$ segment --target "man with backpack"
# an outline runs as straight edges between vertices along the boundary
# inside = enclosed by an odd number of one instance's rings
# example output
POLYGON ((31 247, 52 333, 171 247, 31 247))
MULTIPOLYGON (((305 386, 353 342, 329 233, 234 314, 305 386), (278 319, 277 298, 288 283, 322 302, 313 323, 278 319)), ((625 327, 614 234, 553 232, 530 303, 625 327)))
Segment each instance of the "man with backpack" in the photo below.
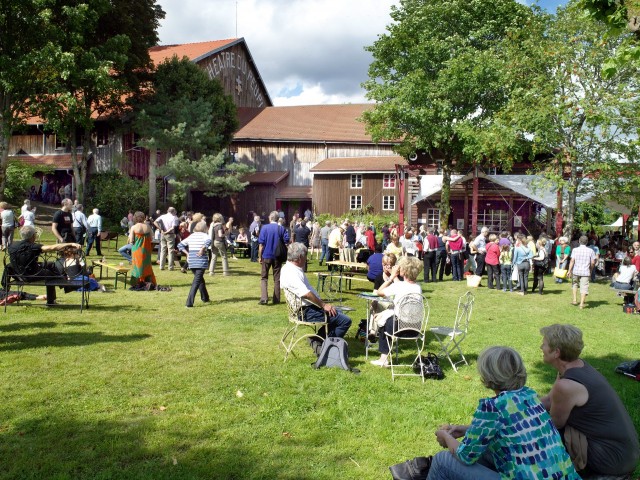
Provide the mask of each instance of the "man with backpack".
MULTIPOLYGON (((293 243, 288 247, 287 262, 282 268, 280 281, 282 288, 289 289, 302 300, 306 320, 310 322, 323 322, 325 311, 328 315, 329 332, 325 332, 321 329, 318 333, 320 337, 344 337, 353 321, 347 316, 328 303, 323 302, 318 293, 311 285, 305 275, 303 270, 306 263, 307 249, 302 243, 293 243)), ((319 353, 322 342, 318 340, 312 340, 311 345, 315 353, 319 353)))

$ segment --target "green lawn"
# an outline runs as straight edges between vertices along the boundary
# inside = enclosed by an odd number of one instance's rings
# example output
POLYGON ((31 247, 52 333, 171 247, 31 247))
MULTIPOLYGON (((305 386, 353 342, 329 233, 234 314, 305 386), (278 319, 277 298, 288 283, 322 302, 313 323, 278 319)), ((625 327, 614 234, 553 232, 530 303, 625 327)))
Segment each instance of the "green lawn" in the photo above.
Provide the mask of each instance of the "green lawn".
MULTIPOLYGON (((478 288, 470 333, 463 347, 471 364, 456 373, 444 362, 445 380, 422 383, 418 378, 401 378, 392 383, 390 371, 367 364, 362 344, 353 338, 359 319, 364 317, 364 301, 348 294, 345 303, 357 309, 350 314, 355 323, 348 335, 352 365, 362 370, 360 376, 336 369, 313 370, 310 365, 314 359, 309 346, 301 345, 285 364, 278 343, 286 325, 286 305, 260 307, 258 265, 247 260, 231 260, 232 277, 205 277, 213 303, 187 310, 184 306, 192 275, 178 272, 157 272, 160 284, 173 286, 173 292, 132 292, 121 288, 114 293, 92 293, 89 310, 81 314, 77 308, 45 309, 30 301, 20 307, 10 306, 0 323, 0 369, 2 373, 0 417, 0 478, 175 479, 389 479, 387 466, 413 456, 439 452, 433 432, 441 422, 466 423, 480 398, 490 393, 480 385, 474 362, 482 348, 496 344, 511 345, 521 353, 529 371, 528 385, 546 394, 556 374, 541 362, 539 327, 556 322, 574 323, 584 331, 586 348, 583 355, 611 381, 639 426, 638 396, 640 384, 612 372, 619 362, 639 357, 638 317, 622 313, 621 302, 604 282, 592 287, 588 309, 581 311, 570 304, 569 284, 556 285, 549 276, 544 296, 512 294, 478 288)), ((466 284, 448 281, 423 287, 431 306, 430 325, 451 324, 458 297, 466 291, 466 284)), ((77 301, 78 293, 59 294, 59 303, 77 301)), ((436 342, 430 337, 427 349, 435 352, 436 342)), ((113 249, 106 257, 118 261, 113 249)))

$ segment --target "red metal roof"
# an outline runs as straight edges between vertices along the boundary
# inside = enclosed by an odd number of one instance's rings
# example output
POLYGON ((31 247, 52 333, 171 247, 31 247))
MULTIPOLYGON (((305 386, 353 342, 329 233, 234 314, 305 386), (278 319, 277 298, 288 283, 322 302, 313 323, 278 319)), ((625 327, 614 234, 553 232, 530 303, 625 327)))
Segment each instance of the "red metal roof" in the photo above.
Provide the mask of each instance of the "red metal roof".
POLYGON ((64 154, 40 155, 23 155, 11 156, 9 160, 18 160, 27 165, 36 166, 46 166, 53 167, 56 169, 72 169, 71 153, 66 153, 64 154))
POLYGON ((341 172, 395 172, 395 164, 407 165, 408 163, 404 157, 393 155, 395 156, 377 156, 359 157, 337 158, 330 158, 322 161, 309 170, 315 174, 323 174, 341 172))
POLYGON ((239 109, 240 117, 245 122, 234 136, 234 140, 310 141, 321 142, 372 143, 371 136, 365 133, 365 125, 357 119, 366 111, 373 108, 373 104, 345 104, 338 105, 294 106, 266 107, 258 112, 239 109))
POLYGON ((235 37, 234 39, 217 40, 213 41, 192 43, 156 46, 149 49, 149 54, 155 66, 167 59, 171 58, 175 55, 180 59, 185 56, 194 62, 205 56, 238 41, 235 37))

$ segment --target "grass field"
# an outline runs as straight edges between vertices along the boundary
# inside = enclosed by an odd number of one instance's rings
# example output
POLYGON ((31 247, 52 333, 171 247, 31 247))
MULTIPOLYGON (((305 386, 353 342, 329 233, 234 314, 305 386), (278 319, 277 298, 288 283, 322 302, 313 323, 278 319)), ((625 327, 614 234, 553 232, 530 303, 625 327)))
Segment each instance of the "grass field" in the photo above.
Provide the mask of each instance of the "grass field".
MULTIPOLYGON (((617 363, 639 357, 639 316, 623 314, 620 300, 603 281, 591 287, 587 310, 572 306, 568 284, 556 285, 549 276, 544 296, 522 296, 478 288, 470 331, 463 348, 471 364, 455 372, 444 362, 445 380, 422 383, 418 378, 401 378, 392 383, 389 371, 365 363, 363 344, 353 338, 359 318, 364 318, 365 303, 351 292, 344 303, 357 309, 350 314, 354 322, 348 336, 352 366, 361 369, 359 376, 337 369, 312 370, 312 349, 302 344, 285 364, 278 343, 286 325, 286 305, 259 306, 259 264, 230 259, 232 276, 205 277, 213 303, 186 310, 184 304, 193 275, 157 270, 159 284, 173 286, 172 292, 134 292, 119 288, 115 293, 91 293, 91 309, 81 314, 76 307, 45 309, 32 302, 10 307, 0 322, 1 405, 0 410, 0 478, 171 479, 389 479, 387 466, 414 456, 439 452, 433 432, 441 422, 467 423, 480 398, 491 393, 481 386, 474 366, 478 353, 487 346, 498 344, 513 346, 523 355, 529 374, 528 386, 546 394, 556 374, 541 361, 539 328, 554 322, 572 323, 583 329, 586 345, 583 356, 606 376, 623 399, 638 428, 640 384, 612 372, 617 363)), ((430 326, 452 324, 458 296, 467 291, 466 284, 448 281, 423 286, 431 307, 430 326)), ((59 294, 59 303, 77 302, 77 293, 59 294)), ((428 350, 436 350, 435 339, 428 337, 428 350)), ((120 262, 114 249, 106 257, 120 262)), ((113 277, 104 282, 112 288, 113 277)), ((311 272, 320 269, 313 261, 311 272)))

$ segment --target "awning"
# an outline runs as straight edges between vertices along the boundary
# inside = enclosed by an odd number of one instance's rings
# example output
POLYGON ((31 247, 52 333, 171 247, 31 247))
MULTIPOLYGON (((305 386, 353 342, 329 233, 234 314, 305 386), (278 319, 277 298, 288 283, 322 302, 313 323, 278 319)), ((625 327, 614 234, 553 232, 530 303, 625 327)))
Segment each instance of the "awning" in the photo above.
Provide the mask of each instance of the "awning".
MULTIPOLYGON (((27 165, 36 167, 41 166, 53 167, 55 169, 64 170, 68 170, 72 168, 71 153, 65 153, 63 154, 41 155, 21 155, 11 156, 9 160, 17 160, 27 165)), ((78 154, 80 157, 81 153, 78 154)))
MULTIPOLYGON (((483 178, 515 192, 532 200, 548 208, 557 208, 557 189, 550 187, 546 187, 542 186, 542 177, 534 175, 487 175, 481 172, 477 176, 483 178)), ((421 185, 420 194, 411 202, 414 205, 438 193, 442 190, 442 175, 425 175, 421 177, 421 185)), ((451 186, 473 179, 473 174, 463 175, 451 175, 451 186)))
POLYGON ((276 193, 276 200, 312 200, 312 186, 293 187, 295 186, 289 186, 279 189, 276 193))
MULTIPOLYGON (((623 225, 623 217, 621 216, 613 223, 609 225, 605 225, 605 227, 621 228, 623 225)), ((638 221, 637 219, 633 221, 633 227, 636 228, 638 227, 638 221)))
POLYGON ((271 171, 269 172, 255 172, 244 177, 242 180, 247 182, 251 185, 271 185, 275 186, 283 180, 289 175, 289 171, 271 171))

